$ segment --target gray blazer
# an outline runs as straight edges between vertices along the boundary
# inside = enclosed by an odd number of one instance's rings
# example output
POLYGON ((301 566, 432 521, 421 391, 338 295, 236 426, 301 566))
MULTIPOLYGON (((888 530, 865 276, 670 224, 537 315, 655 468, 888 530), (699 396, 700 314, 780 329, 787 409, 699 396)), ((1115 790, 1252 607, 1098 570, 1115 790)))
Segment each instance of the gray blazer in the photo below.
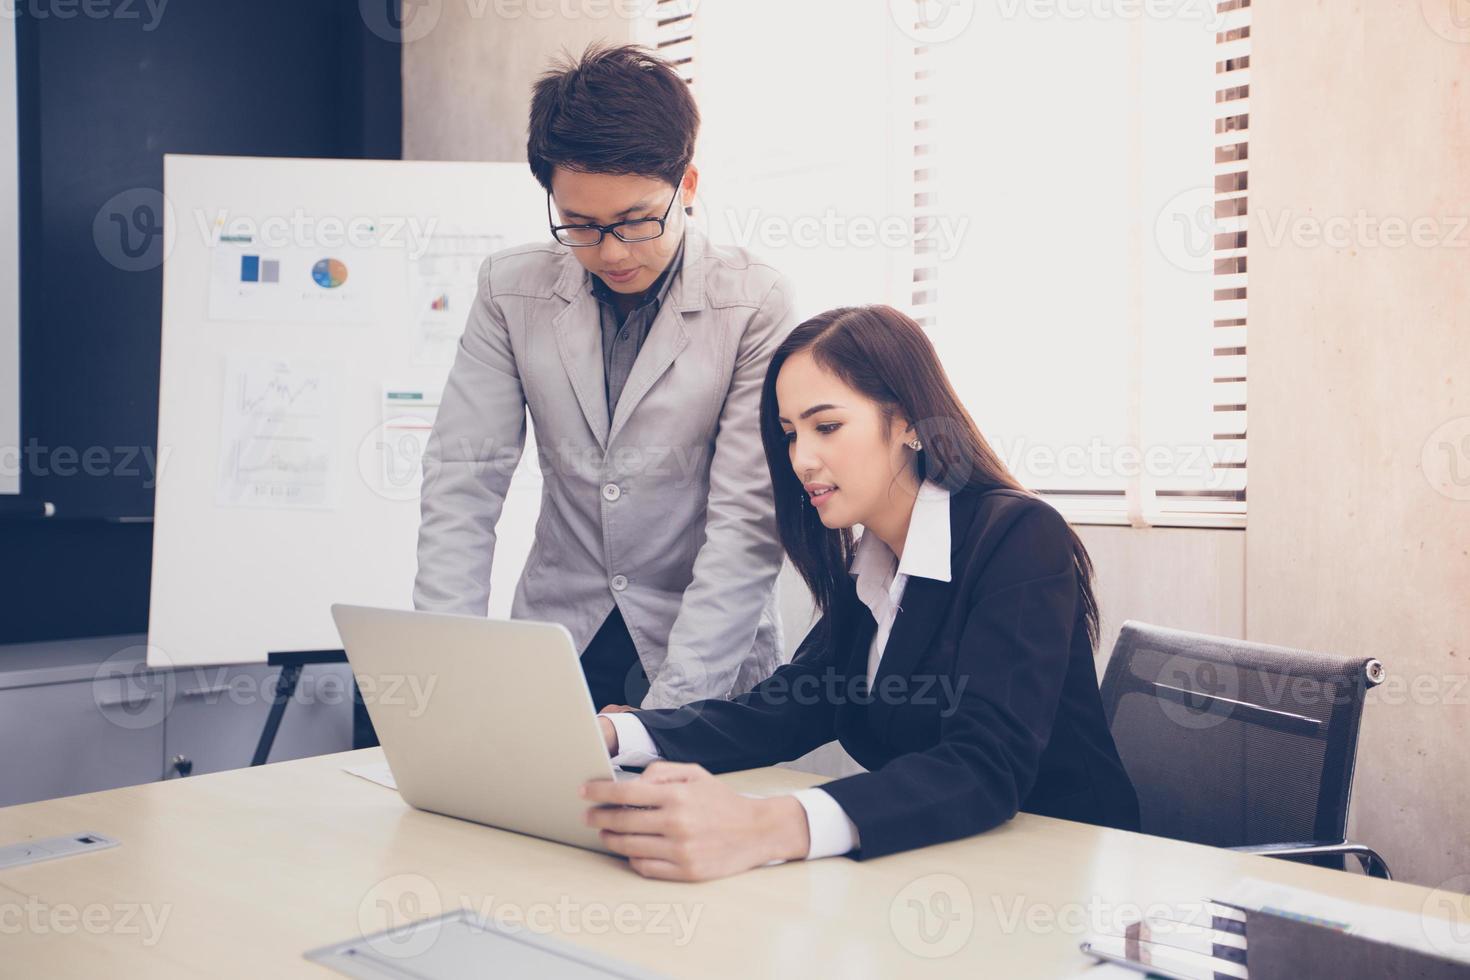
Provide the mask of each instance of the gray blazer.
POLYGON ((643 707, 669 707, 743 692, 775 670, 783 648, 774 587, 782 559, 759 429, 759 395, 771 353, 794 325, 791 291, 784 277, 743 250, 715 247, 692 225, 686 230, 684 264, 649 332, 611 419, 607 416, 598 307, 576 258, 555 241, 509 249, 487 258, 479 271, 477 293, 425 452, 414 605, 424 610, 486 615, 497 524, 514 466, 523 452, 528 408, 534 426, 544 487, 533 545, 513 598, 512 616, 562 623, 583 651, 616 603, 652 683, 643 707))

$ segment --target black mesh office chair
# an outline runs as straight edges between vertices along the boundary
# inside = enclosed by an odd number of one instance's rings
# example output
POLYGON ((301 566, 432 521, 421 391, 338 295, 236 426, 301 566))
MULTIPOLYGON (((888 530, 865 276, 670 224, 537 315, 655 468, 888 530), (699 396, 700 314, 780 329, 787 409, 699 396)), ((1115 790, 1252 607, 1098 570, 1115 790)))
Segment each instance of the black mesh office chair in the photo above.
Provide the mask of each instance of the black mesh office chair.
POLYGON ((1383 681, 1383 667, 1376 659, 1345 658, 1176 630, 1125 621, 1100 687, 1108 724, 1139 798, 1144 833, 1339 867, 1344 855, 1356 855, 1368 875, 1391 878, 1385 862, 1371 848, 1345 840, 1346 824, 1362 708, 1367 689, 1383 681))

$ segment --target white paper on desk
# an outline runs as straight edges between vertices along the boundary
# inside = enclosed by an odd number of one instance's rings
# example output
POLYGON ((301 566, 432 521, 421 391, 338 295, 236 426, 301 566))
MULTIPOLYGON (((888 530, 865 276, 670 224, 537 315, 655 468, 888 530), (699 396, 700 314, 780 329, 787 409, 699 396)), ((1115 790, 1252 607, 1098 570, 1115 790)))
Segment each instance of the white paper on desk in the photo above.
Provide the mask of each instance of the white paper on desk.
POLYGON ((1470 963, 1470 927, 1466 926, 1464 916, 1470 912, 1470 898, 1438 888, 1425 900, 1421 914, 1408 913, 1338 898, 1310 890, 1247 877, 1210 897, 1215 900, 1312 921, 1372 940, 1392 944, 1457 961, 1470 963))
POLYGON ((380 762, 348 767, 343 767, 343 771, 391 789, 396 789, 396 781, 387 762, 380 762))

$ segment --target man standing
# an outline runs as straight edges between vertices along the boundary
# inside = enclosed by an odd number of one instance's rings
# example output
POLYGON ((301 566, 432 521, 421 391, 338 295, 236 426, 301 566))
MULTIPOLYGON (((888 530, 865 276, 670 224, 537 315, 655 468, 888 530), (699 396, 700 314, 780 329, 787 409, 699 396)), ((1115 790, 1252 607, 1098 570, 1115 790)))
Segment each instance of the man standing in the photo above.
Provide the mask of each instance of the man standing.
POLYGON ((414 606, 428 611, 486 614, 497 525, 513 466, 523 450, 528 408, 540 447, 544 489, 532 548, 513 600, 513 617, 559 622, 571 630, 596 707, 614 704, 666 707, 743 692, 775 669, 783 646, 774 592, 781 556, 758 423, 760 391, 770 354, 794 325, 790 288, 782 276, 741 249, 716 248, 688 220, 699 175, 692 162, 700 116, 686 85, 666 63, 635 47, 591 48, 576 62, 548 72, 534 86, 527 159, 546 194, 553 241, 510 249, 487 258, 479 272, 476 297, 425 453, 414 606))

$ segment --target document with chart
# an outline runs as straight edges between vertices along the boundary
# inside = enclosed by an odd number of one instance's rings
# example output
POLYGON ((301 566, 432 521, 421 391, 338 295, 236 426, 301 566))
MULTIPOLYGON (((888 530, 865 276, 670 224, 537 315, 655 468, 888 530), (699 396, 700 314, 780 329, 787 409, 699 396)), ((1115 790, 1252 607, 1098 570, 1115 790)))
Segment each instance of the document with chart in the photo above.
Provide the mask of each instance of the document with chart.
POLYGON ((332 392, 336 369, 331 363, 249 355, 231 355, 227 359, 222 415, 220 473, 216 502, 220 505, 283 508, 324 508, 335 504, 336 456, 336 429, 332 392))

